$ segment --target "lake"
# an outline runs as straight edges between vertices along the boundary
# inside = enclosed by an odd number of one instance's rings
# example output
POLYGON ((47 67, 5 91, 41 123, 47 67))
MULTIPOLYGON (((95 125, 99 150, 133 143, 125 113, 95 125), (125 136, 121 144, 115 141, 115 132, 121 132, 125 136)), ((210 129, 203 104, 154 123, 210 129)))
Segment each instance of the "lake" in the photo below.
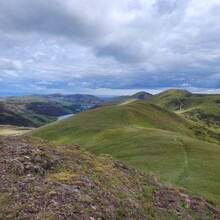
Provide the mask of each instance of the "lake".
POLYGON ((58 121, 65 119, 74 115, 75 114, 70 114, 66 115, 60 116, 57 118, 57 122, 58 121))

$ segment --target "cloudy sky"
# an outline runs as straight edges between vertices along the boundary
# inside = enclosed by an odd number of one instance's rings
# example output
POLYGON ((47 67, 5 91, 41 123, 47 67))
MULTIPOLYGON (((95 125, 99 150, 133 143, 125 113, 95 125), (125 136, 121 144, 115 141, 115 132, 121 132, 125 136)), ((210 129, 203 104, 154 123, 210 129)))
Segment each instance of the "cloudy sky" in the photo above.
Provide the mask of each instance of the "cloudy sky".
POLYGON ((113 0, 9 0, 0 0, 0 96, 12 94, 55 93, 53 92, 70 93, 113 94, 130 94, 139 90, 146 90, 154 93, 167 88, 181 88, 197 92, 220 93, 220 0, 113 0))

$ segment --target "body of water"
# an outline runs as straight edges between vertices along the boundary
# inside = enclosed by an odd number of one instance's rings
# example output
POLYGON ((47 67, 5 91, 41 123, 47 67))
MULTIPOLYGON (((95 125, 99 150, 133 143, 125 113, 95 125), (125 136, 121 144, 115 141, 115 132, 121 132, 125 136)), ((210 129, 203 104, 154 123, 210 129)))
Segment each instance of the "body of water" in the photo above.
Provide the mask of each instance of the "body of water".
POLYGON ((59 116, 57 119, 57 121, 59 121, 72 116, 75 114, 69 114, 67 115, 59 116))

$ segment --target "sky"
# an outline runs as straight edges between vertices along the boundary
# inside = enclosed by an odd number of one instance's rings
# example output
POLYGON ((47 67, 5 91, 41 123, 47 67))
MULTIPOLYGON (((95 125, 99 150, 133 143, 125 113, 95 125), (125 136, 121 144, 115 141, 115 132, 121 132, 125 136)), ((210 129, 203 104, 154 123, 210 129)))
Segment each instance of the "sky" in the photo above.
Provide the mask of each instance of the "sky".
POLYGON ((142 90, 154 93, 170 88, 177 88, 202 93, 220 93, 220 0, 111 0, 9 0, 5 1, 1 0, 0 6, 0 96, 16 94, 83 93, 99 95, 121 95, 130 94, 142 90))

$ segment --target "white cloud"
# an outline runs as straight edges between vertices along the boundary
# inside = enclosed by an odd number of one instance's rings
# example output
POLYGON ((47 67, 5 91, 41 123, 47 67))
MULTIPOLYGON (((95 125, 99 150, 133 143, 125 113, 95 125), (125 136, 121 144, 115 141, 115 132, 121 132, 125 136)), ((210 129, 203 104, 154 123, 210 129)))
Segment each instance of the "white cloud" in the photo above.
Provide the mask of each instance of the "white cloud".
POLYGON ((185 87, 190 87, 190 84, 186 83, 183 83, 182 86, 185 87))
POLYGON ((43 81, 39 81, 34 84, 38 85, 53 85, 54 83, 46 81, 47 80, 41 80, 43 81))

